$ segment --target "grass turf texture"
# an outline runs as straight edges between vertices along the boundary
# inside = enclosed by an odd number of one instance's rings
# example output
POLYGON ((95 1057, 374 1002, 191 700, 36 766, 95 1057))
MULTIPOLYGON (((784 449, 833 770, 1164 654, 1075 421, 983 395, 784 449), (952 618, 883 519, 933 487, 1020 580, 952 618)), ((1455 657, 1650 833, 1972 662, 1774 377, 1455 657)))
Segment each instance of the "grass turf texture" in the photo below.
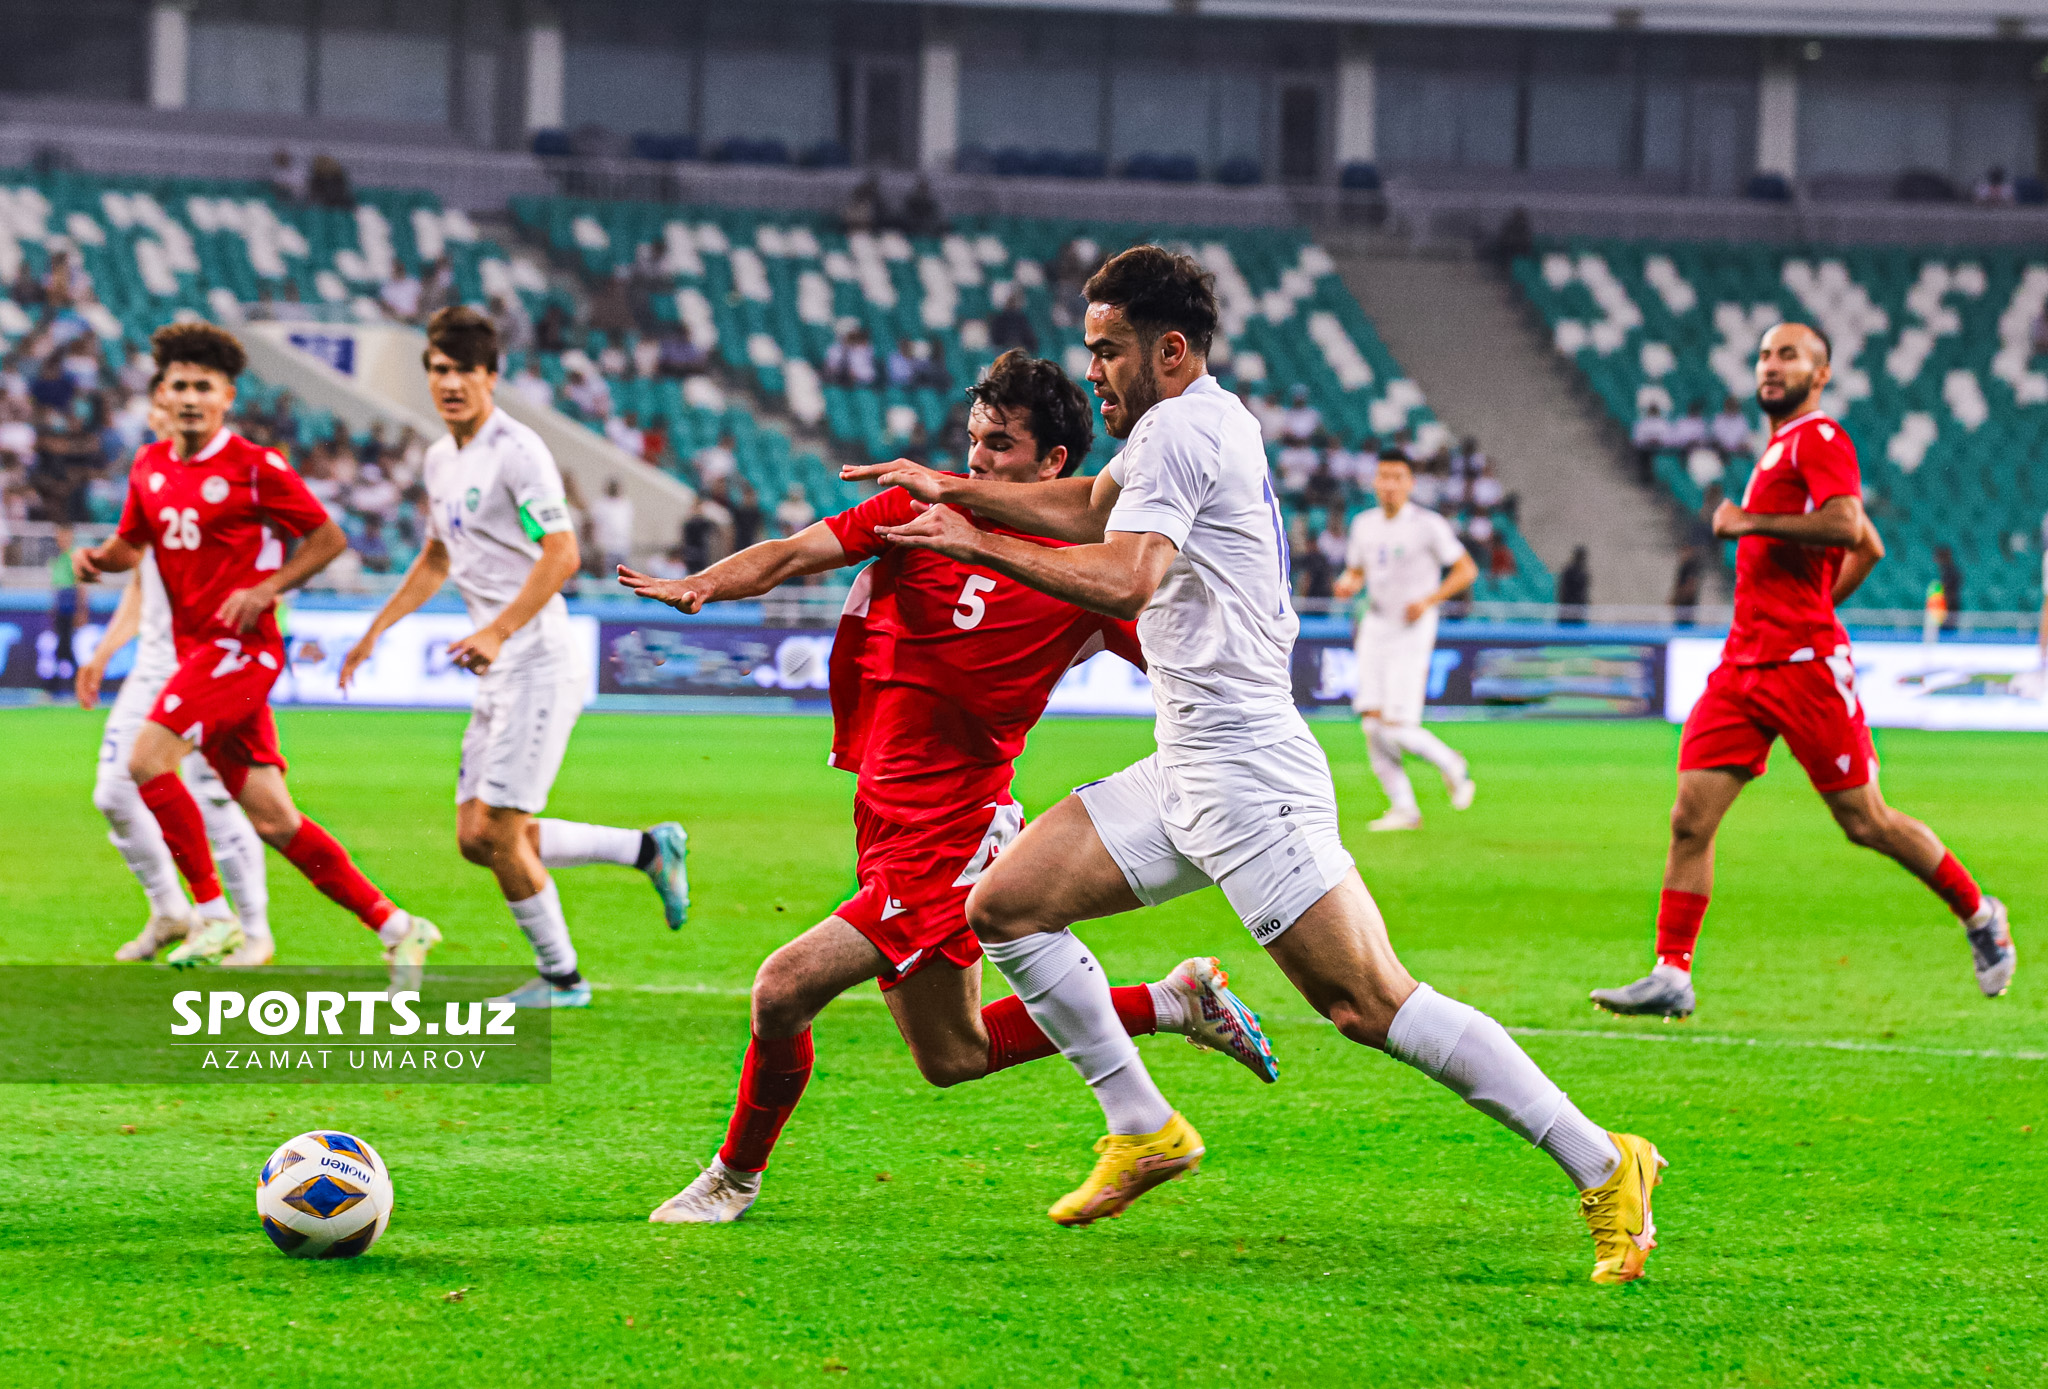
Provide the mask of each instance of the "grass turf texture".
MULTIPOLYGON (((1481 796, 1463 816, 1425 790, 1423 834, 1369 837, 1361 825, 1382 808, 1354 728, 1325 724, 1353 846, 1412 972, 1534 1034, 1526 1046, 1594 1118, 1652 1136, 1674 1165, 1657 1203, 1663 1243, 1643 1284, 1591 1286, 1589 1242, 1555 1166, 1409 1069, 1345 1043, 1295 997, 1212 892, 1084 929, 1117 981, 1156 977, 1187 953, 1219 953, 1273 1030, 1284 1073, 1272 1089, 1167 1037, 1140 1044, 1157 1078, 1206 1135, 1206 1168, 1100 1227, 1065 1232, 1041 1212, 1086 1171, 1099 1111, 1058 1058, 942 1093, 920 1082, 871 987, 827 1010, 817 1024, 818 1070, 747 1221, 727 1228, 649 1227, 644 1214, 688 1181, 722 1135, 746 1032, 743 990, 761 957, 836 904, 851 879, 850 779, 826 769, 823 720, 586 716, 550 810, 614 824, 680 817, 692 829, 693 921, 671 936, 643 879, 623 868, 564 870, 561 889, 599 1005, 557 1020, 555 1084, 541 1087, 8 1087, 0 1142, 0 1383, 1103 1384, 1186 1381, 1376 1384, 2039 1384, 2048 1378, 2048 1064, 2042 964, 1995 1003, 1977 996, 1960 930, 1931 895, 1892 864, 1844 845, 1788 758, 1744 796, 1722 833, 1720 888, 1701 943, 1701 1013, 1681 1026, 1592 1014, 1585 989, 1631 979, 1647 965, 1676 735, 1660 725, 1497 724, 1445 730, 1472 758, 1481 796), (272 1251, 252 1213, 255 1168, 283 1137, 316 1126, 362 1133, 391 1163, 399 1205, 385 1241, 351 1264, 298 1264, 272 1251)), ((289 711, 280 717, 297 793, 389 891, 443 925, 449 964, 528 958, 487 876, 455 855, 450 797, 460 716, 289 711)), ((101 962, 144 912, 88 800, 98 717, 18 710, 0 715, 0 875, 11 911, 0 958, 12 963, 101 962)), ((2023 950, 2043 939, 2039 738, 1880 734, 1887 794, 1928 821, 2014 910, 2023 950)), ((1037 733, 1017 788, 1031 811, 1150 748, 1144 723, 1052 722, 1037 733)), ((273 916, 286 962, 371 962, 374 943, 272 854, 273 916)))

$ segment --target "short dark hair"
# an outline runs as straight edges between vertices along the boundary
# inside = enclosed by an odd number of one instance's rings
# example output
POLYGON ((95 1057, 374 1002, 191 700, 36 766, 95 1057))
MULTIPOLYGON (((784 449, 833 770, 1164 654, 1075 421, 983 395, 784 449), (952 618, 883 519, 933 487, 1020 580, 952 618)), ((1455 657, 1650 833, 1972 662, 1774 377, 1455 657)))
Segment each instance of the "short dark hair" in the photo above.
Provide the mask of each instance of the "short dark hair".
MULTIPOLYGON (((1767 327, 1762 336, 1767 336, 1770 331, 1780 326, 1798 326, 1806 329, 1819 341, 1823 350, 1823 363, 1832 364, 1832 341, 1828 334, 1817 325, 1797 320, 1785 320, 1767 327)), ((1759 352, 1761 349, 1761 335, 1759 341, 1759 352)))
POLYGON ((1190 256, 1147 244, 1131 247, 1109 260, 1086 282, 1084 294, 1089 303, 1103 303, 1118 308, 1148 345, 1166 331, 1181 331, 1195 352, 1206 356, 1220 319, 1212 276, 1190 256))
POLYGON ((493 321, 476 309, 466 306, 449 306, 436 311, 429 320, 426 331, 428 346, 422 357, 423 365, 431 351, 438 350, 451 359, 463 370, 482 368, 495 372, 500 368, 500 347, 497 329, 493 321))
POLYGON ((1405 453, 1395 448, 1384 448, 1378 453, 1377 464, 1383 464, 1391 462, 1399 463, 1410 468, 1411 473, 1414 469, 1414 461, 1405 453))
POLYGON ((1085 395, 1057 364, 1012 349, 999 356, 980 380, 965 390, 969 401, 992 411, 1024 410, 1041 460, 1056 446, 1064 446, 1068 454, 1060 476, 1073 475, 1092 447, 1094 414, 1085 395))
POLYGON ((247 353, 236 337, 223 328, 205 322, 179 322, 162 326, 153 333, 151 340, 152 356, 160 375, 176 364, 189 364, 221 372, 232 381, 241 375, 247 364, 247 353))

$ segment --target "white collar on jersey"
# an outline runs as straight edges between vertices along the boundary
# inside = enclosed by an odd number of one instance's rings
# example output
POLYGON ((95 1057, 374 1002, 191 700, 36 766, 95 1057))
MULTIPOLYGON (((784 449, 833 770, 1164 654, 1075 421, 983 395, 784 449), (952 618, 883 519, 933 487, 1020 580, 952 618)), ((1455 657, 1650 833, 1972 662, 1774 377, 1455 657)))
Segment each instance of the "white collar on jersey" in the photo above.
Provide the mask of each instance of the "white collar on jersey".
POLYGON ((206 462, 223 450, 232 435, 232 431, 224 424, 202 449, 188 458, 181 461, 189 465, 206 462))
POLYGON ((1771 438, 1775 440, 1789 431, 1811 420, 1826 417, 1825 411, 1818 409, 1807 412, 1777 427, 1772 433, 1771 438))

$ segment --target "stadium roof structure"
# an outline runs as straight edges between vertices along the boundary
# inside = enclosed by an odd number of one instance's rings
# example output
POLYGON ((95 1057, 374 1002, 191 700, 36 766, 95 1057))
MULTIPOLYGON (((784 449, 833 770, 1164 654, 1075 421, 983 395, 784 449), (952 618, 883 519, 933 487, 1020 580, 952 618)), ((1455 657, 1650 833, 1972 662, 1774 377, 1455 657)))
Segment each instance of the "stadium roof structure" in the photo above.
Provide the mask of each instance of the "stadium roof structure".
POLYGON ((1841 36, 2005 39, 2048 38, 2048 0, 1634 0, 1634 4, 1604 0, 1057 0, 953 0, 957 5, 999 8, 1064 9, 1133 14, 1202 14, 1214 17, 1536 28, 1622 29, 1815 37, 1841 36))

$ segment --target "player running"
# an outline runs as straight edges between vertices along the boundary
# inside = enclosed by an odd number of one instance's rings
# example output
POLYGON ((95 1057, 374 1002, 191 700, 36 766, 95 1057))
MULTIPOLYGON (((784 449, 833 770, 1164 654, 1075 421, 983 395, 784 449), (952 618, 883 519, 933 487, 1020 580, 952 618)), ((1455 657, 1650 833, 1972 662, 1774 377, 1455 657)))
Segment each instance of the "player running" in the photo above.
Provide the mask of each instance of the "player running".
POLYGON ((1757 402, 1776 427, 1750 478, 1741 506, 1725 500, 1712 518, 1715 535, 1738 540, 1734 616, 1721 661, 1686 721, 1679 756, 1679 787, 1657 921, 1656 964, 1649 975, 1623 987, 1591 991, 1595 1004, 1615 1013, 1685 1017, 1695 1010, 1692 957, 1711 892, 1715 833, 1745 784, 1765 772, 1773 741, 1782 737, 1851 842, 1884 853, 1927 883, 1964 924, 1980 989, 1987 998, 2005 993, 2017 963, 2005 906, 1981 893, 1970 875, 1928 827, 1886 804, 1878 786, 1878 763, 1859 700, 1849 639, 1835 612, 1884 553, 1863 511, 1856 449, 1845 430, 1821 410, 1821 395, 1831 376, 1830 345, 1823 333, 1792 322, 1766 332, 1757 358, 1757 402))
POLYGON ((118 529, 103 545, 74 552, 74 570, 81 583, 133 568, 152 551, 166 592, 177 662, 134 739, 128 769, 190 889, 198 919, 194 932, 168 956, 173 964, 218 963, 247 944, 222 892, 201 812, 177 769, 198 748, 266 843, 277 849, 320 890, 377 932, 397 984, 416 982, 427 951, 440 937, 434 925, 395 906, 357 869, 340 843, 293 805, 267 696, 286 662, 274 612, 279 595, 304 583, 347 548, 345 535, 282 457, 231 432, 225 424, 247 356, 235 337, 212 324, 181 323, 160 328, 151 340, 170 434, 138 452, 118 529), (286 558, 285 537, 300 538, 296 551, 286 558))
MULTIPOLYGON (((923 1076, 940 1087, 971 1080, 1056 1050, 1018 997, 980 1005, 981 948, 965 921, 967 891, 1023 827, 1022 811, 1009 794, 1014 762, 1056 683, 1071 664, 1105 647, 1139 660, 1129 627, 1024 587, 982 567, 887 544, 879 529, 911 521, 922 508, 903 491, 891 489, 786 539, 758 544, 685 580, 661 581, 621 568, 622 584, 691 614, 707 603, 757 596, 792 578, 876 559, 856 580, 834 642, 830 685, 834 708, 833 765, 858 774, 855 813, 859 890, 822 922, 769 957, 752 987, 752 1034, 725 1143, 709 1168, 649 1218, 662 1224, 734 1221, 755 1201, 771 1149, 812 1073, 811 1021, 833 997, 875 978, 923 1076)), ((1072 473, 1089 450, 1093 430, 1086 398, 1055 365, 1010 351, 970 391, 971 474, 1033 488, 1072 473)), ((1256 1018, 1231 991, 1215 959, 1184 960, 1164 981, 1104 990, 1119 1036, 1171 1031, 1227 1053, 1270 1083, 1278 1073, 1256 1018)), ((1019 545, 1048 543, 1005 530, 1019 545)))
POLYGON ((1214 883, 1303 995, 1351 1040, 1389 1051, 1551 1155, 1572 1179, 1596 1246, 1595 1281, 1624 1282, 1640 1276, 1655 1239, 1649 1197, 1664 1162, 1650 1142, 1591 1124, 1494 1020, 1411 979, 1393 953, 1379 912, 1340 840, 1328 761, 1294 704, 1289 655, 1300 624, 1290 604, 1283 520, 1271 487, 1257 419, 1206 371, 1206 353, 1219 318, 1212 281, 1190 257, 1142 245, 1114 257, 1088 281, 1084 332, 1106 429, 1129 443, 1101 476, 1027 487, 937 474, 904 462, 846 470, 903 486, 934 506, 883 536, 1013 580, 1099 613, 1134 618, 1156 698, 1158 752, 1062 801, 1027 829, 972 890, 967 911, 973 930, 1036 1021, 1094 1090, 1109 1127, 1092 1175, 1048 1211, 1054 1221, 1075 1226, 1117 1214, 1148 1189, 1193 1169, 1205 1151, 1199 1134, 1162 1096, 1120 1024, 1102 974, 1069 925, 1162 902, 1214 883), (1065 538, 1067 548, 1024 543, 987 522, 1065 538))
POLYGON ((672 929, 687 919, 686 834, 674 821, 643 831, 535 818, 544 808, 582 706, 588 673, 574 646, 561 589, 581 563, 558 466, 539 435, 494 406, 500 356, 496 327, 475 309, 449 306, 431 317, 423 359, 435 406, 450 432, 427 449, 422 472, 429 499, 428 538, 398 587, 345 658, 338 679, 344 691, 389 627, 427 602, 451 576, 477 629, 448 648, 453 661, 481 676, 462 744, 457 782, 458 844, 464 858, 493 871, 512 916, 535 950, 538 978, 504 996, 520 1007, 586 1007, 592 1001, 548 867, 605 861, 640 867, 651 876, 672 929))
POLYGON ((1468 590, 1477 577, 1476 565, 1447 521, 1437 512, 1409 503, 1414 484, 1413 465, 1406 455, 1390 449, 1379 457, 1373 484, 1378 507, 1361 511, 1350 528, 1345 569, 1334 587, 1339 599, 1366 590, 1368 607, 1356 631, 1357 684, 1353 703, 1365 735, 1371 764, 1390 802, 1389 810, 1366 826, 1375 832, 1419 829, 1423 819, 1402 761, 1407 752, 1429 761, 1442 776, 1453 809, 1469 809, 1477 792, 1465 759, 1422 726, 1440 604, 1468 590))

